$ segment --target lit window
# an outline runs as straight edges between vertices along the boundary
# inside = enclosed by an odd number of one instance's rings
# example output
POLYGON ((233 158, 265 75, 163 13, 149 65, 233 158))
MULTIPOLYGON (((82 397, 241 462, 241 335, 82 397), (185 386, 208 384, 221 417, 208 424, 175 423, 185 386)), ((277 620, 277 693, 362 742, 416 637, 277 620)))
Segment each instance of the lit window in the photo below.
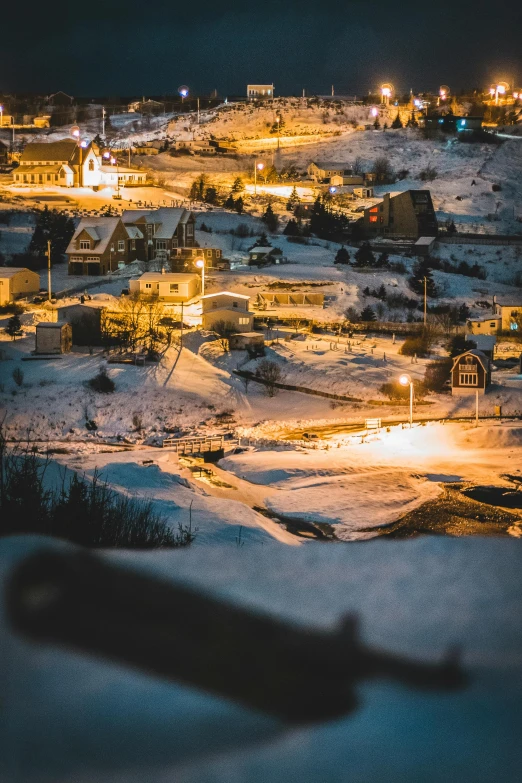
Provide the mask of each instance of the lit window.
POLYGON ((125 248, 125 241, 123 240, 119 240, 118 243, 118 252, 124 252, 125 248))
POLYGON ((242 317, 240 318, 239 319, 239 323, 240 325, 244 325, 249 324, 249 318, 242 317))
POLYGON ((115 246, 114 243, 111 243, 110 250, 112 252, 116 251, 115 250, 115 246))
POLYGON ((374 207, 369 210, 371 214, 372 213, 377 213, 378 211, 378 207, 376 207, 378 206, 374 207))
POLYGON ((378 217, 373 215, 371 215, 369 219, 369 222, 372 223, 377 223, 378 221, 378 217))
POLYGON ((459 373, 459 386, 478 386, 478 377, 477 373, 459 373))

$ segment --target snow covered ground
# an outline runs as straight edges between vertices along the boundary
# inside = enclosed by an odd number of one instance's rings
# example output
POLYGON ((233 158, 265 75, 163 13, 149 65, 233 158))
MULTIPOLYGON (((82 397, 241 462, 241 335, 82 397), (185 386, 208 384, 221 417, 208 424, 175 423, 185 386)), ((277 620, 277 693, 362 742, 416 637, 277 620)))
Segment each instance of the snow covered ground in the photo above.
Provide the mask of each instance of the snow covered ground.
MULTIPOLYGON (((469 682, 463 690, 450 693, 414 690, 382 680, 363 682, 356 687, 357 710, 337 720, 290 729, 276 720, 180 684, 161 681, 123 666, 51 646, 30 644, 6 626, 3 599, 0 604, 0 668, 4 675, 0 721, 0 779, 30 783, 116 783, 165 783, 176 779, 177 783, 273 783, 333 781, 404 783, 455 781, 462 783, 517 783, 520 779, 520 706, 522 699, 522 654, 520 541, 428 537, 410 541, 376 541, 363 546, 304 546, 296 549, 230 545, 148 553, 112 553, 105 556, 130 568, 139 569, 298 624, 324 629, 334 627, 342 615, 355 612, 360 619, 362 639, 369 645, 424 661, 438 661, 450 645, 460 645, 469 682)), ((0 549, 1 585, 12 567, 32 550, 63 545, 39 539, 3 539, 0 549)), ((334 666, 326 657, 316 665, 330 668, 341 688, 350 674, 349 663, 334 666)), ((258 671, 262 660, 252 662, 258 671)))

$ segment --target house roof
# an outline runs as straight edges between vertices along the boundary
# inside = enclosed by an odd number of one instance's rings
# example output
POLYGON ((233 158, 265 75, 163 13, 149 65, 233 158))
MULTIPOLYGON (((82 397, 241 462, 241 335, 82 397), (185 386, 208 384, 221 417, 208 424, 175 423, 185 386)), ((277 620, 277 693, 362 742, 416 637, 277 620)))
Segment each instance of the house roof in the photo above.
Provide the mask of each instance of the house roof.
POLYGON ((19 168, 14 169, 13 174, 20 174, 47 173, 51 173, 55 174, 59 173, 62 168, 66 168, 70 170, 68 165, 64 163, 58 163, 50 165, 24 165, 17 167, 19 168))
POLYGON ((190 218, 192 213, 188 210, 181 208, 163 207, 156 210, 125 210, 122 215, 123 224, 132 224, 138 221, 148 224, 153 224, 157 226, 154 237, 158 239, 169 239, 175 234, 179 224, 186 224, 190 218))
POLYGON ((257 246, 248 251, 250 253, 255 253, 253 252, 259 253, 263 252, 264 253, 268 253, 270 252, 279 249, 269 246, 257 246))
POLYGON ((143 233, 137 227, 133 226, 125 226, 128 236, 131 239, 143 239, 143 233))
POLYGON ((346 170, 350 170, 346 163, 332 162, 321 162, 313 161, 312 163, 318 168, 322 170, 340 170, 344 171, 346 170))
POLYGON ((100 241, 100 237, 95 227, 85 227, 84 231, 93 239, 96 241, 100 241))
POLYGON ((203 299, 208 299, 213 298, 219 296, 229 296, 233 298, 239 298, 249 300, 250 296, 232 292, 226 291, 221 291, 219 292, 205 295, 200 298, 203 299))
POLYGON ((46 160, 50 162, 70 161, 74 157, 77 150, 77 142, 71 139, 64 139, 64 140, 53 142, 30 142, 25 148, 20 158, 20 162, 46 160))
POLYGON ((188 282, 194 279, 199 279, 199 274, 181 273, 172 273, 150 272, 142 274, 137 280, 139 281, 154 282, 168 281, 173 282, 188 282))
POLYGON ((120 217, 86 217, 81 219, 71 240, 67 248, 66 253, 76 255, 93 253, 93 249, 98 254, 105 251, 120 221, 120 217), (84 230, 92 236, 92 230, 98 237, 94 248, 84 250, 76 247, 76 240, 84 230))
POLYGON ((464 352, 455 357, 454 357, 452 370, 460 360, 463 357, 468 355, 476 357, 486 372, 489 369, 490 361, 488 357, 479 349, 471 349, 464 352))
POLYGON ((59 321, 55 322, 39 322, 36 326, 36 328, 44 328, 51 329, 56 328, 60 329, 67 325, 68 321, 59 321))
POLYGON ((487 350, 493 350, 494 346, 496 345, 497 339, 496 335, 467 334, 465 335, 466 341, 471 341, 475 343, 478 350, 482 351, 487 350))
POLYGON ((507 295, 497 295, 495 298, 495 304, 505 307, 522 307, 522 297, 515 295, 509 294, 507 295))
POLYGON ((38 274, 27 268, 11 267, 4 267, 0 269, 0 278, 4 279, 13 277, 19 273, 25 273, 29 272, 31 274, 38 274))

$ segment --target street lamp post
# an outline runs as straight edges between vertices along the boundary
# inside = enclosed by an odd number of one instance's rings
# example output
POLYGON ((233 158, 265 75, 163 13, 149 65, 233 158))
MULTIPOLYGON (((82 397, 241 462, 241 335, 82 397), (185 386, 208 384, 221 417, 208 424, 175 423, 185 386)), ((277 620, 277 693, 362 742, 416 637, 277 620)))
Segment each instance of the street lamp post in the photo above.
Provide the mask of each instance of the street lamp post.
POLYGON ((254 195, 256 198, 257 194, 257 170, 262 171, 265 165, 261 162, 258 163, 256 160, 254 170, 254 195))
POLYGON ((117 172, 117 193, 116 198, 119 199, 121 198, 120 193, 119 172, 119 166, 117 158, 111 157, 110 160, 111 164, 114 165, 116 164, 117 172))
POLYGON ((200 258, 195 261, 195 266, 201 270, 202 293, 202 296, 204 296, 205 290, 205 262, 204 258, 200 258))
POLYGON ((3 105, 0 105, 0 127, 3 127, 3 105))
POLYGON ((409 407, 409 425, 412 429, 413 417, 413 399, 414 393, 413 380, 408 374, 404 374, 399 377, 399 383, 403 386, 409 386, 410 390, 409 407))

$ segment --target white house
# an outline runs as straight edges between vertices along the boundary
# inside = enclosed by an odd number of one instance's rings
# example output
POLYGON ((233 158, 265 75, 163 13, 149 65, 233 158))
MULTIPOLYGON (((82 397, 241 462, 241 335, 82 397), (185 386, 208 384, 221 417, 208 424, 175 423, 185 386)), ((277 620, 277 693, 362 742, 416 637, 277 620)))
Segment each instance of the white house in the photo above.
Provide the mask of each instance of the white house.
POLYGON ((97 188, 106 186, 129 185, 142 185, 146 183, 146 172, 133 169, 104 164, 99 148, 93 142, 85 147, 80 147, 74 139, 66 139, 56 142, 34 142, 27 144, 20 157, 19 165, 13 172, 13 184, 18 185, 77 187, 97 188))
POLYGON ((212 330, 214 324, 218 322, 225 322, 233 324, 237 332, 251 332, 253 328, 254 314, 249 311, 249 303, 250 297, 246 295, 225 291, 205 295, 201 297, 202 307, 202 325, 204 330, 212 330))
POLYGON ((131 293, 139 293, 145 295, 156 296, 161 301, 177 303, 187 302, 197 296, 201 289, 201 275, 184 273, 167 273, 163 271, 161 272, 149 272, 142 274, 138 279, 130 280, 129 285, 131 293))

